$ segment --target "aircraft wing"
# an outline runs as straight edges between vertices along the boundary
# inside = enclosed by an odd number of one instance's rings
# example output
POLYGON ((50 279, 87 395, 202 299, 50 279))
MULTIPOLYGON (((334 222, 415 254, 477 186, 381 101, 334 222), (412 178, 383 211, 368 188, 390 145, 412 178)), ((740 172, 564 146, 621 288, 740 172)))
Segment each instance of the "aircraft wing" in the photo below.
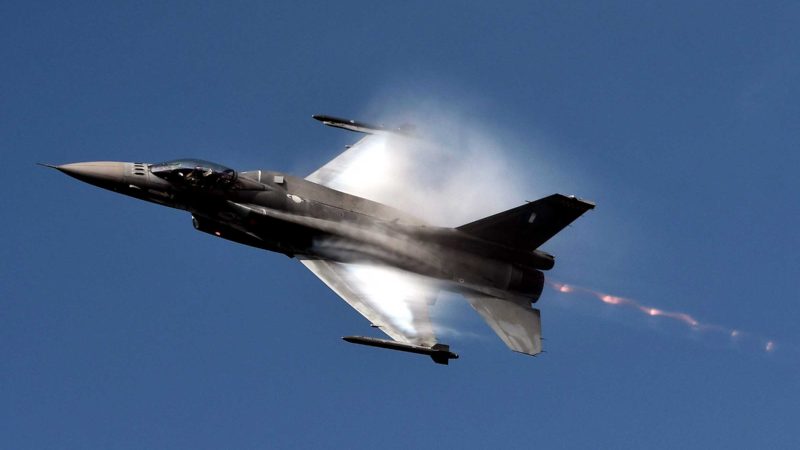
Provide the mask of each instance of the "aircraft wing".
POLYGON ((362 264, 347 264, 317 259, 299 259, 302 263, 342 298, 375 326, 396 341, 417 346, 433 347, 437 342, 434 330, 428 314, 429 306, 433 304, 440 290, 436 285, 425 278, 396 269, 362 264))
POLYGON ((368 135, 358 141, 326 164, 307 176, 306 180, 336 189, 337 187, 337 180, 347 173, 349 168, 358 162, 360 156, 363 156, 364 150, 371 147, 370 143, 382 138, 368 135))
POLYGON ((510 349, 517 352, 534 356, 542 351, 540 310, 532 308, 528 302, 517 302, 479 294, 467 294, 465 296, 471 305, 510 349))
POLYGON ((369 191, 359 185, 370 186, 373 177, 381 172, 385 150, 386 136, 369 134, 359 140, 333 159, 306 177, 306 180, 334 189, 354 195, 362 196, 369 191))
POLYGON ((327 116, 314 116, 314 118, 329 126, 345 129, 365 134, 365 136, 323 166, 306 177, 306 180, 346 193, 386 204, 395 206, 391 200, 408 187, 406 181, 398 183, 398 170, 403 168, 403 152, 407 151, 409 133, 401 129, 391 129, 381 126, 327 116))

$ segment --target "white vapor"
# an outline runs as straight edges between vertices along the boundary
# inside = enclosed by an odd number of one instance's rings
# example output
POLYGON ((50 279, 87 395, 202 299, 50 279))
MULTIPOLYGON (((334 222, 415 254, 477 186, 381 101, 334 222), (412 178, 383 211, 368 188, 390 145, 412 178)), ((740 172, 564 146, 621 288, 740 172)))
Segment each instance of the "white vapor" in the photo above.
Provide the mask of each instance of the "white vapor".
MULTIPOLYGON (((536 193, 532 188, 536 173, 546 174, 545 165, 536 161, 533 145, 516 138, 509 132, 486 120, 477 120, 462 110, 422 96, 412 97, 405 95, 402 104, 392 100, 379 102, 381 111, 376 114, 365 114, 357 119, 391 129, 403 128, 403 133, 378 134, 366 136, 346 153, 340 164, 336 164, 335 177, 327 183, 329 187, 391 206, 434 225, 457 226, 514 207, 552 192, 539 188, 536 193)), ((416 331, 410 319, 415 306, 407 301, 415 295, 409 295, 404 277, 376 276, 373 268, 367 266, 350 269, 363 278, 363 285, 380 286, 380 292, 369 292, 382 300, 377 306, 381 313, 397 327, 413 335, 416 331)), ((462 330, 453 322, 459 315, 454 308, 464 308, 465 302, 446 301, 448 294, 441 293, 430 318, 440 338, 477 339, 485 335, 462 330)), ((415 250, 415 254, 424 254, 424 248, 415 250)), ((432 287, 429 292, 435 295, 439 290, 432 287)), ((431 254, 420 263, 436 256, 431 254)), ((430 297, 423 292, 417 296, 430 297)), ((322 244, 332 247, 330 241, 322 244)), ((355 135, 355 141, 363 136, 355 135)))
POLYGON ((535 194, 531 186, 537 172, 544 175, 543 163, 536 161, 533 148, 517 148, 517 153, 525 156, 512 159, 508 143, 522 141, 512 137, 510 133, 484 121, 478 121, 455 109, 443 107, 436 102, 427 100, 411 100, 407 98, 403 106, 383 108, 376 121, 373 117, 365 118, 366 122, 374 121, 390 128, 404 127, 410 130, 407 136, 395 134, 371 136, 359 145, 358 158, 354 159, 331 187, 383 203, 412 214, 432 224, 444 226, 456 226, 521 204, 549 192, 538 188, 535 194))

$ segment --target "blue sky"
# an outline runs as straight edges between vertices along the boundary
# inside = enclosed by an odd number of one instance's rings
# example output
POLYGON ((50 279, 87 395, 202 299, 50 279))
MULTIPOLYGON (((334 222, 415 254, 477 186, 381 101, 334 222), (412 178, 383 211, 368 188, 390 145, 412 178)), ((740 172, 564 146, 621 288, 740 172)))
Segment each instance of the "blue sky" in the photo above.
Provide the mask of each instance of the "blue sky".
POLYGON ((119 3, 8 2, 0 5, 0 145, 5 159, 0 284, 0 439, 4 448, 267 448, 279 447, 646 448, 798 448, 800 405, 799 259, 800 77, 800 8, 795 2, 512 2, 505 5, 410 2, 400 4, 263 2, 119 3), (194 155, 243 169, 272 168, 304 175, 331 158, 358 136, 318 125, 309 116, 324 113, 371 120, 420 101, 435 103, 442 110, 491 132, 536 188, 511 204, 555 192, 573 193, 597 202, 599 207, 545 246, 559 258, 552 279, 635 300, 643 305, 686 314, 720 328, 696 330, 677 321, 604 304, 585 292, 566 296, 548 288, 540 301, 547 354, 534 359, 512 353, 463 305, 453 314, 476 336, 451 342, 462 358, 446 368, 421 357, 348 345, 340 336, 369 333, 366 322, 294 260, 211 238, 192 229, 189 215, 98 190, 33 164, 100 160, 151 161, 194 155), (737 340, 726 334, 734 329, 747 333, 737 340), (772 353, 763 350, 767 339, 777 343, 772 353))

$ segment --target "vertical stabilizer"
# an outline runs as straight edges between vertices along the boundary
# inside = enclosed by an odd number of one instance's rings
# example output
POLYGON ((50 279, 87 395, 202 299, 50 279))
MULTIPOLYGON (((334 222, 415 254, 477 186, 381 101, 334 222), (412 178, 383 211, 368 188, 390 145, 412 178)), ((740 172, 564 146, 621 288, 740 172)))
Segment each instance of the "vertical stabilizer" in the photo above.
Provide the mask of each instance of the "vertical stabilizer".
POLYGON ((482 239, 504 245, 518 250, 529 251, 535 250, 587 211, 596 207, 593 203, 581 200, 573 196, 567 196, 560 194, 555 194, 530 203, 460 226, 458 230, 482 239))

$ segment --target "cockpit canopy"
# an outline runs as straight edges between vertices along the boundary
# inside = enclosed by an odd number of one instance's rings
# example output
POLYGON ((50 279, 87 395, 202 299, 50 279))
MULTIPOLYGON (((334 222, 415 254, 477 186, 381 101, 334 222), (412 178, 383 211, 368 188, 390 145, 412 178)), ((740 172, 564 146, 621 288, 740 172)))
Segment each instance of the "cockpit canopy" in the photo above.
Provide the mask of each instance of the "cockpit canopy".
POLYGON ((151 173, 174 184, 182 186, 205 188, 211 189, 216 188, 224 188, 231 185, 237 178, 237 173, 233 169, 214 163, 197 159, 179 159, 151 165, 150 168, 151 173))

